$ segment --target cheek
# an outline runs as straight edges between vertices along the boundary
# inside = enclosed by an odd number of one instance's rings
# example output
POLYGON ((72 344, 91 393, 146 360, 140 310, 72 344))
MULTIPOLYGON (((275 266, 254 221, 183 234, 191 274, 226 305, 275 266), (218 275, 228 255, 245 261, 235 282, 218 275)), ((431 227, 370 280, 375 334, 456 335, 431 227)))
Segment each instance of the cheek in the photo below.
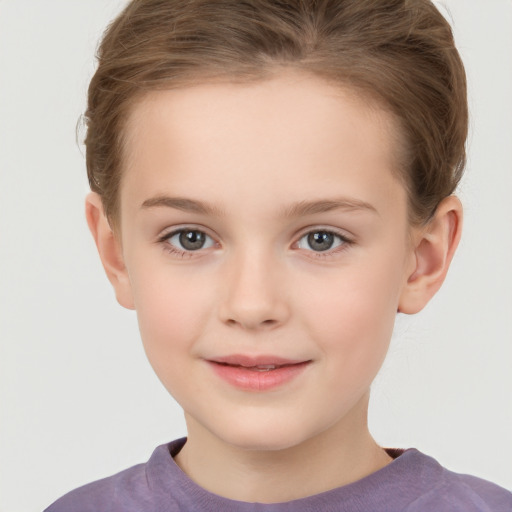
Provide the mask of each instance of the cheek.
POLYGON ((400 287, 400 269, 381 261, 370 265, 362 265, 358 268, 352 267, 329 279, 327 287, 322 288, 311 283, 309 287, 312 291, 302 307, 304 313, 304 328, 309 331, 326 357, 328 364, 332 364, 334 374, 334 365, 342 366, 348 381, 376 375, 383 361, 389 345, 395 320, 400 287))
POLYGON ((152 270, 150 268, 131 277, 141 337, 148 357, 158 374, 158 367, 164 368, 173 366, 173 362, 179 359, 180 354, 186 354, 191 352, 195 342, 199 337, 208 319, 208 315, 212 310, 211 303, 213 294, 210 287, 198 282, 198 277, 188 276, 186 272, 180 271, 175 268, 152 270))

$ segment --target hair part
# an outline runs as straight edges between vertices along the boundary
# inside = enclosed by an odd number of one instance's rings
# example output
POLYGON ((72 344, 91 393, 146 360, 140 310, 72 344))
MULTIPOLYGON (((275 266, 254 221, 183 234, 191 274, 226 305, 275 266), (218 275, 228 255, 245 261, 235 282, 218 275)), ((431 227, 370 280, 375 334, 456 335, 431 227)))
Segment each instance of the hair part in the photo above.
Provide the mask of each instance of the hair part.
POLYGON ((122 177, 125 129, 128 118, 138 100, 150 91, 180 87, 210 81, 250 82, 272 78, 286 67, 324 79, 332 84, 347 87, 374 100, 396 118, 404 141, 397 149, 401 163, 397 172, 408 192, 410 222, 416 224, 428 222, 442 199, 453 193, 463 173, 466 158, 465 145, 468 128, 466 81, 463 64, 455 47, 451 27, 430 0, 132 0, 107 29, 98 50, 98 68, 90 83, 85 118, 87 133, 85 141, 87 170, 91 189, 100 194, 107 217, 115 225, 119 210, 119 191, 122 177))

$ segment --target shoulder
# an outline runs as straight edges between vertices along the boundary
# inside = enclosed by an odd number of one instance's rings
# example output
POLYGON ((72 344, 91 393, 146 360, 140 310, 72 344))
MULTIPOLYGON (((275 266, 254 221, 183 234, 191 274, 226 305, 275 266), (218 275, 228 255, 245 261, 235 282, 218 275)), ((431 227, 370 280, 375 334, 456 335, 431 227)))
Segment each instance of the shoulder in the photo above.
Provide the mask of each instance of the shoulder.
POLYGON ((424 481, 422 492, 408 505, 405 512, 420 512, 434 510, 438 512, 512 512, 512 493, 497 485, 485 480, 473 476, 455 473, 443 467, 434 459, 416 451, 415 457, 422 468, 429 468, 428 476, 424 481))
POLYGON ((157 447, 148 462, 136 465, 109 477, 85 485, 70 492, 59 499, 47 508, 45 512, 139 512, 157 510, 164 499, 170 506, 167 510, 172 511, 172 499, 169 495, 163 496, 164 492, 160 487, 159 482, 161 478, 166 478, 168 483, 172 486, 172 468, 170 451, 174 445, 178 444, 181 440, 157 447))

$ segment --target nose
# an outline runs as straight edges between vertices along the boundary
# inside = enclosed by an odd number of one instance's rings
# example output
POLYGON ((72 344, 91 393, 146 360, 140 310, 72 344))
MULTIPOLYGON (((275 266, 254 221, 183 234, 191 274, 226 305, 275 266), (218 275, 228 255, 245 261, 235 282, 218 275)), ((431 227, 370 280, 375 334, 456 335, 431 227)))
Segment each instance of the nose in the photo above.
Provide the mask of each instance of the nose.
POLYGON ((220 307, 220 313, 221 321, 230 326, 242 328, 248 330, 270 330, 282 325, 288 320, 290 312, 287 296, 289 291, 285 283, 286 279, 283 270, 275 258, 255 251, 246 250, 243 254, 238 255, 225 264, 228 268, 224 276, 222 284, 222 299, 220 307))

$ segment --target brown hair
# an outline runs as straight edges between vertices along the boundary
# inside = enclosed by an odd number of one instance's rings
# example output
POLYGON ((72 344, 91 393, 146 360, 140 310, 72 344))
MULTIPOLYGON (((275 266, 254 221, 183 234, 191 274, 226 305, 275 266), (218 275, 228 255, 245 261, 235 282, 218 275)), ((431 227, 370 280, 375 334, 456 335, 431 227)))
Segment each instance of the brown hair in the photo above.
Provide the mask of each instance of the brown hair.
POLYGON ((98 52, 98 68, 90 83, 85 121, 87 125, 86 148, 87 170, 91 189, 101 195, 107 216, 114 221, 118 210, 118 191, 121 178, 124 126, 135 101, 148 91, 217 79, 251 81, 269 77, 284 66, 314 74, 331 82, 351 87, 376 99, 397 118, 404 134, 407 158, 399 170, 409 193, 411 222, 427 222, 441 200, 455 190, 463 171, 468 120, 465 72, 449 25, 430 0, 133 0, 106 30, 98 52))

